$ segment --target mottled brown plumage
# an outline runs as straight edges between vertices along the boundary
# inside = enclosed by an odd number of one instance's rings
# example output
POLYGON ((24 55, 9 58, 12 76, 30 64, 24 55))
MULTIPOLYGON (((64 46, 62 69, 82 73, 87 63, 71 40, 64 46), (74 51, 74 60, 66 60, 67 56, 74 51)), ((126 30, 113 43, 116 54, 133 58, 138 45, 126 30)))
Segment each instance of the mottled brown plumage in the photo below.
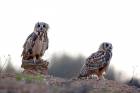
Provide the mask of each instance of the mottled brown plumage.
POLYGON ((23 46, 23 53, 22 51, 23 60, 28 60, 33 59, 35 63, 36 58, 37 59, 41 59, 39 58, 42 57, 47 49, 48 49, 48 39, 47 32, 49 27, 48 24, 47 24, 43 22, 40 22, 36 23, 36 24, 34 28, 34 31, 29 35, 25 42, 23 46))
POLYGON ((112 44, 110 43, 105 42, 101 44, 98 51, 92 54, 87 58, 85 63, 81 69, 79 76, 78 76, 79 78, 84 77, 89 77, 90 75, 94 75, 94 74, 98 76, 99 79, 102 79, 103 77, 103 72, 107 72, 106 71, 110 63, 110 61, 112 57, 112 44))

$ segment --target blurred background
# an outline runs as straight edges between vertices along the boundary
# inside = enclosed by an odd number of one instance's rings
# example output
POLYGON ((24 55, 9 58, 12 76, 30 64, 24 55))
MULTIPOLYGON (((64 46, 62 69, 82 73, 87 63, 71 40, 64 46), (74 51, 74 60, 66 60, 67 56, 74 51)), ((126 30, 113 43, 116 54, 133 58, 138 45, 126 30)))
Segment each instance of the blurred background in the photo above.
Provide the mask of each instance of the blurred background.
POLYGON ((10 66, 14 67, 17 71, 22 71, 21 67, 21 57, 22 47, 27 37, 33 30, 34 26, 36 22, 41 21, 48 23, 50 27, 48 34, 49 40, 49 48, 46 52, 43 58, 49 60, 50 64, 49 73, 53 75, 67 78, 71 78, 77 75, 78 72, 84 62, 84 59, 88 57, 92 53, 97 51, 99 46, 103 41, 112 43, 113 47, 113 55, 110 66, 111 71, 116 71, 114 72, 110 72, 112 77, 112 74, 116 73, 114 78, 118 80, 124 81, 129 80, 131 81, 133 76, 139 79, 140 77, 140 61, 139 57, 140 47, 139 41, 140 39, 139 35, 140 27, 140 0, 119 0, 115 1, 109 0, 100 0, 96 1, 90 0, 10 0, 4 0, 0 2, 0 12, 1 10, 0 19, 0 62, 2 71, 13 71, 11 70, 6 70, 6 66, 10 66))

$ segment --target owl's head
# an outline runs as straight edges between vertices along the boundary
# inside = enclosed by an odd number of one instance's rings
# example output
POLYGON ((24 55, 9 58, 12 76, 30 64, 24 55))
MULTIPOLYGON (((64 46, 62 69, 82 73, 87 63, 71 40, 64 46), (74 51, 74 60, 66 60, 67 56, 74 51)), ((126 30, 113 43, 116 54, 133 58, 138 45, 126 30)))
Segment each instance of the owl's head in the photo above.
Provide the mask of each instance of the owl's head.
POLYGON ((38 33, 43 33, 48 31, 49 27, 49 25, 47 23, 43 22, 38 22, 35 24, 34 31, 38 33))
POLYGON ((111 43, 105 42, 104 42, 100 45, 99 50, 110 51, 112 51, 112 47, 113 48, 111 43))

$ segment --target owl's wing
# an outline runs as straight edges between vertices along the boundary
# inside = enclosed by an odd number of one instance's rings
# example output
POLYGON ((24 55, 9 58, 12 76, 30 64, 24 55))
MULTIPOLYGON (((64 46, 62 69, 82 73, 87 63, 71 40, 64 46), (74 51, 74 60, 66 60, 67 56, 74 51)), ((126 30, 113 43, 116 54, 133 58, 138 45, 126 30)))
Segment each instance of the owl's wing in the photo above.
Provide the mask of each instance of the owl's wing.
POLYGON ((103 67, 103 66, 108 64, 106 58, 106 53, 103 51, 96 51, 98 52, 94 53, 86 59, 86 66, 92 69, 98 69, 102 67, 103 67))
POLYGON ((30 38, 30 42, 32 46, 31 46, 32 48, 34 44, 33 44, 35 40, 36 40, 38 36, 33 32, 27 37, 27 38, 23 46, 23 48, 26 48, 26 46, 30 38))
POLYGON ((22 56, 27 55, 27 52, 31 53, 32 51, 33 45, 34 47, 34 42, 37 38, 38 37, 33 31, 27 38, 23 46, 23 49, 22 56))

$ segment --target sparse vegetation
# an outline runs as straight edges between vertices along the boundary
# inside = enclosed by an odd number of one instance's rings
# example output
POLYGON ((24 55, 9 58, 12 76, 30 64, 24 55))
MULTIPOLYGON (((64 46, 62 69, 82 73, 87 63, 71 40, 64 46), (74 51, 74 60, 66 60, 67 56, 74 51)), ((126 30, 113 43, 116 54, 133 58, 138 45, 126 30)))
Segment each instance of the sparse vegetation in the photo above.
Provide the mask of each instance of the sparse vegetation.
POLYGON ((45 80, 45 76, 44 76, 40 74, 36 75, 32 75, 22 74, 16 74, 16 80, 19 81, 24 81, 28 83, 37 82, 43 82, 45 80))
MULTIPOLYGON (((19 71, 16 71, 15 67, 13 65, 11 60, 11 56, 9 55, 5 58, 4 62, 0 62, 1 63, 0 66, 0 73, 17 73, 19 71), (2 65, 2 63, 3 63, 3 64, 2 65)), ((1 60, 0 59, 0 61, 1 61, 1 60)))
MULTIPOLYGON (((50 76, 48 75, 47 77, 39 74, 37 75, 28 75, 20 73, 19 72, 18 75, 17 72, 12 65, 10 59, 9 60, 7 64, 7 67, 5 64, 4 68, 1 73, 9 73, 7 74, 1 74, 0 79, 0 93, 140 93, 140 89, 138 88, 140 84, 138 79, 134 77, 133 78, 133 82, 131 82, 131 84, 128 81, 126 84, 138 86, 136 87, 132 86, 129 86, 125 84, 119 83, 115 81, 116 77, 116 75, 120 74, 120 72, 118 72, 111 66, 106 76, 107 80, 108 79, 110 80, 102 81, 97 81, 92 79, 86 80, 80 80, 74 79, 75 80, 70 79, 73 78, 77 77, 77 75, 83 64, 85 59, 83 56, 73 57, 66 55, 58 56, 56 55, 52 57, 49 69, 49 74, 55 76, 55 77, 50 76), (13 72, 16 73, 16 74, 10 74, 13 72), (61 78, 56 78, 58 77, 63 77, 61 78), (62 79, 62 78, 66 78, 67 79, 62 79)), ((1 67, 3 67, 4 66, 0 66, 1 67)))

